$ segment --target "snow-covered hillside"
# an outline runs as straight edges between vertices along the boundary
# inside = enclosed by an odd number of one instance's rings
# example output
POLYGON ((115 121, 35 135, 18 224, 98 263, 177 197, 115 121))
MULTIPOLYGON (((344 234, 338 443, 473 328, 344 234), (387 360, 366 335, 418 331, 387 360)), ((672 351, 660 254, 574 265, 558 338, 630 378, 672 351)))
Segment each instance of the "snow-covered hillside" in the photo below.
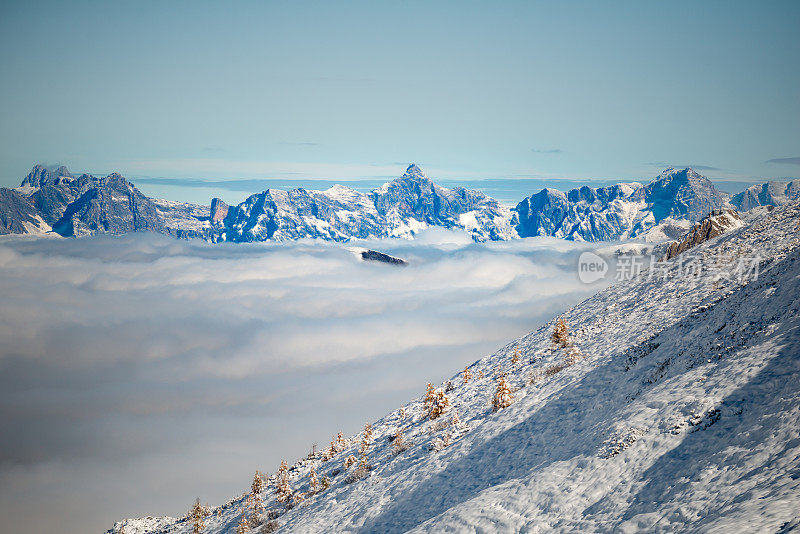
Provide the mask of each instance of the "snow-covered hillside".
MULTIPOLYGON (((511 343, 439 385, 432 404, 443 409, 443 393, 449 402, 444 414, 432 421, 422 396, 371 425, 371 436, 356 435, 290 467, 284 480, 293 493, 290 509, 275 500, 279 477, 273 472, 261 494, 267 512, 254 532, 279 527, 279 532, 671 532, 682 530, 713 532, 785 532, 800 527, 800 268, 800 203, 793 201, 592 297, 562 315, 569 334, 554 341, 557 320, 511 343), (492 401, 502 380, 513 388, 511 405, 493 412, 492 401), (311 468, 321 485, 326 476, 331 487, 311 493, 311 468)), ((244 495, 208 510, 203 532, 232 534, 254 500, 244 495)), ((191 522, 185 517, 125 520, 111 531, 189 533, 191 522)))

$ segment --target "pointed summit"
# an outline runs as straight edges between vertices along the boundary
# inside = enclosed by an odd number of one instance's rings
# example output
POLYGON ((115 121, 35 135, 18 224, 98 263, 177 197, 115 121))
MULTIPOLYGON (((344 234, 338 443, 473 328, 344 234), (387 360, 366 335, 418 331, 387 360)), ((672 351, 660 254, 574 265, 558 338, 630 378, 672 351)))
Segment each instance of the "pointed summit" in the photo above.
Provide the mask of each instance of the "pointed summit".
POLYGON ((405 174, 408 175, 413 175, 425 177, 425 173, 416 165, 417 164, 411 163, 406 170, 405 174))
POLYGON ((664 171, 644 188, 641 193, 644 200, 650 204, 656 221, 660 221, 667 217, 684 218, 694 221, 698 221, 707 215, 710 211, 721 208, 726 201, 709 179, 688 167, 680 170, 670 167, 664 171))

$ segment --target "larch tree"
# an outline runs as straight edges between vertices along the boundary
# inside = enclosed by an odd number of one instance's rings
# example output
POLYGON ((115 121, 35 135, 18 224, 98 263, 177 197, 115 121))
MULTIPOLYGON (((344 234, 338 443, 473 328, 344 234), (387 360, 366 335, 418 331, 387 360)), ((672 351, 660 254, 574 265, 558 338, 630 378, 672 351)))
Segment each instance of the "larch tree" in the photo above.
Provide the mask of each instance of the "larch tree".
POLYGON ((338 432, 338 434, 336 440, 336 446, 337 452, 339 452, 343 450, 347 447, 347 440, 343 437, 342 432, 338 432))
POLYGON ((313 465, 312 465, 309 472, 309 493, 313 495, 319 491, 319 483, 317 474, 315 469, 313 465))
POLYGON ((276 499, 283 504, 287 504, 291 502, 292 491, 289 484, 288 471, 288 467, 285 461, 283 459, 276 476, 276 490, 275 488, 276 499))
POLYGON ((471 378, 471 373, 468 367, 465 367, 463 374, 463 382, 464 384, 468 383, 471 378))
POLYGON ((562 348, 566 348, 569 344, 569 334, 567 325, 563 318, 559 318, 554 328, 551 338, 552 342, 558 347, 562 348))
POLYGON ((206 510, 200 503, 199 497, 192 506, 189 513, 189 517, 192 527, 192 534, 200 534, 205 527, 206 510))
POLYGON ((251 527, 260 524, 262 515, 265 513, 265 508, 262 496, 262 493, 264 489, 264 483, 262 475, 259 471, 256 471, 251 487, 251 492, 248 498, 248 507, 251 527))
POLYGON ((428 382, 425 395, 423 399, 423 404, 424 416, 428 416, 430 413, 436 399, 436 393, 434 388, 431 383, 428 382))
POLYGON ((429 411, 429 416, 432 421, 442 415, 449 409, 450 403, 448 398, 444 392, 437 390, 433 396, 433 400, 432 405, 429 411))
POLYGON ((510 386, 504 376, 498 376, 495 394, 492 401, 493 411, 497 411, 509 407, 513 402, 513 392, 510 386))

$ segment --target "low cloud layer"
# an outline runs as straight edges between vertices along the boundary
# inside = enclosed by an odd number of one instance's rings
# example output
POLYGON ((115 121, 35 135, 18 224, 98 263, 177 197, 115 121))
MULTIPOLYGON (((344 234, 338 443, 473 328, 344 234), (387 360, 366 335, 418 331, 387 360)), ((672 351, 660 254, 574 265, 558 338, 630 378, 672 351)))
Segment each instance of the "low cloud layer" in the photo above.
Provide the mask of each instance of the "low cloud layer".
POLYGON ((363 243, 410 261, 406 268, 363 262, 344 246, 317 242, 207 245, 146 234, 73 240, 9 238, 0 241, 0 419, 5 437, 0 444, 0 509, 4 530, 19 532, 95 532, 111 527, 113 520, 130 516, 183 513, 195 496, 213 503, 243 492, 255 468, 272 472, 283 457, 291 461, 306 453, 312 442, 324 443, 336 431, 352 432, 423 391, 426 381, 442 382, 471 362, 534 328, 598 289, 580 284, 574 272, 578 254, 590 246, 546 238, 477 245, 465 235, 436 229, 415 240, 363 243))

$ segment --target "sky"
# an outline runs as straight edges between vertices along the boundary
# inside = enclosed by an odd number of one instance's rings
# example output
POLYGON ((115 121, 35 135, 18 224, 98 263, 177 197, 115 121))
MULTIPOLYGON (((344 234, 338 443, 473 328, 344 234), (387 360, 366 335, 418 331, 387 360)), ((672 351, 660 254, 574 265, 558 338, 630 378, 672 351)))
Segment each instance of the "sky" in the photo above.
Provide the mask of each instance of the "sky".
POLYGON ((347 435, 424 393, 426 382, 440 384, 471 363, 532 330, 609 283, 581 284, 576 274, 579 253, 602 246, 541 237, 477 245, 464 233, 430 228, 413 241, 389 240, 362 243, 408 260, 407 267, 362 262, 344 245, 321 242, 211 244, 146 233, 70 240, 9 236, 0 241, 0 402, 0 531, 23 534, 103 532, 122 518, 184 514, 195 497, 218 505, 247 490, 255 469, 274 473, 282 458, 291 463, 307 454, 314 442, 324 446, 339 430, 347 435))
POLYGON ((693 166, 714 180, 745 183, 800 177, 800 3, 792 1, 626 2, 223 2, 1 2, 0 9, 0 186, 16 186, 35 162, 64 164, 74 170, 103 174, 118 170, 130 178, 213 180, 385 180, 399 176, 407 164, 417 162, 435 179, 459 181, 488 179, 647 181, 668 166, 693 166))

